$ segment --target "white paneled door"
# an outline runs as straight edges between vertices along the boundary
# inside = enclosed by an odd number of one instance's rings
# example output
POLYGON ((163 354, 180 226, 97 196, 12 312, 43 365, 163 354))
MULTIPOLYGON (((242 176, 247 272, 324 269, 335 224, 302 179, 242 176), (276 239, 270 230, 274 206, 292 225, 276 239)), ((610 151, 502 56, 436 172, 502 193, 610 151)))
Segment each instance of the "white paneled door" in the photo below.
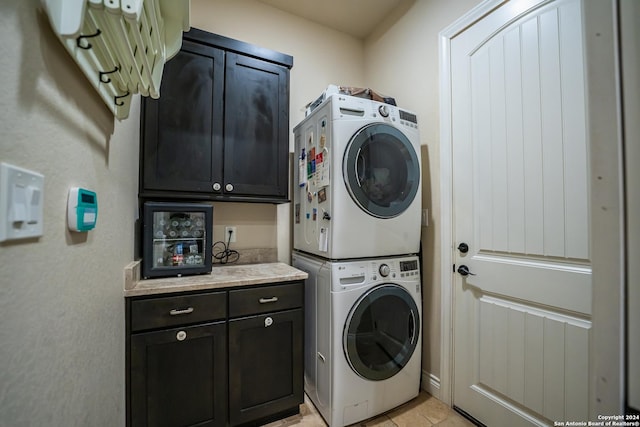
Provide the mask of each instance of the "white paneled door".
POLYGON ((504 2, 451 40, 453 219, 456 279, 454 285, 454 362, 453 404, 488 426, 552 425, 556 422, 588 420, 591 275, 589 248, 589 213, 584 62, 580 0, 517 0, 504 2))

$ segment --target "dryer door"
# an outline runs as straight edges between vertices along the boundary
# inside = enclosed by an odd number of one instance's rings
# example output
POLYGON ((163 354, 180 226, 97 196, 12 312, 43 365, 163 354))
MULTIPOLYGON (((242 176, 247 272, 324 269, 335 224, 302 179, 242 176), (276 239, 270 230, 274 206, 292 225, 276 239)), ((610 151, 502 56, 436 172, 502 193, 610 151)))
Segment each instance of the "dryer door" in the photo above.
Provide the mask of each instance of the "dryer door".
POLYGON ((419 341, 420 325, 420 318, 418 309, 412 296, 403 288, 395 284, 384 284, 368 291, 357 301, 348 316, 343 335, 343 346, 346 357, 352 369, 361 377, 371 380, 385 380, 399 372, 409 361, 419 341))
POLYGON ((343 176, 350 195, 360 208, 372 216, 380 218, 390 218, 400 215, 408 208, 416 196, 419 187, 420 175, 420 169, 419 160, 414 148, 409 140, 401 131, 390 125, 382 123, 375 123, 363 127, 354 134, 347 147, 343 160, 343 176))

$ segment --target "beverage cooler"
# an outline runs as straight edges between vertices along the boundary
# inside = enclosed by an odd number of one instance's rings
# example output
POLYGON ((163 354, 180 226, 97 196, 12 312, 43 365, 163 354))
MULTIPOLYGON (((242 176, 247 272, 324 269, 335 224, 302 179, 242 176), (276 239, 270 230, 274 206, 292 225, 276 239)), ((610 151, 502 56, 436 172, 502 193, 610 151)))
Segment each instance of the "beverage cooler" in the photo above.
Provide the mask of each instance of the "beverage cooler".
POLYGON ((211 205, 196 203, 145 202, 143 208, 143 249, 142 274, 144 278, 164 277, 197 274, 210 273, 212 269, 212 233, 213 209, 211 205))

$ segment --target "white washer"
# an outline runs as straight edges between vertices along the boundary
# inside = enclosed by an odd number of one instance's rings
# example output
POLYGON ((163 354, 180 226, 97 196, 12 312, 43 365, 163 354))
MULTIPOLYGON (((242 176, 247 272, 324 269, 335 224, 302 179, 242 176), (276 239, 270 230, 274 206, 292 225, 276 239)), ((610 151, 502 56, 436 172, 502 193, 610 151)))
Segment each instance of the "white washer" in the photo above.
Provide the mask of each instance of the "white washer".
POLYGON ((375 416, 407 402, 419 394, 421 371, 421 301, 419 265, 418 257, 410 256, 337 262, 293 252, 293 266, 310 274, 305 283, 305 391, 327 423, 332 427, 341 427, 375 416))
POLYGON ((414 254, 419 252, 421 213, 421 174, 420 141, 416 115, 399 107, 362 98, 338 94, 329 96, 301 122, 294 128, 295 152, 299 162, 294 174, 294 249, 330 259, 343 259, 414 254))

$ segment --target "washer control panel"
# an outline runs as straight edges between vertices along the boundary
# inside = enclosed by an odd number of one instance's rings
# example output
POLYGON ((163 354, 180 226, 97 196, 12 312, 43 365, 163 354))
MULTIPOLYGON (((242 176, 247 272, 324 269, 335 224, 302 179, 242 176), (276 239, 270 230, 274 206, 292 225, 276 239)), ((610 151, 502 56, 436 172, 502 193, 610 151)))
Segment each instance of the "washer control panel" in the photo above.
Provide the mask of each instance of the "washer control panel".
POLYGON ((386 259, 382 261, 371 261, 371 269, 372 275, 371 279, 374 280, 389 278, 393 279, 404 278, 415 279, 419 278, 419 264, 417 258, 403 259, 386 259))
POLYGON ((357 261, 329 262, 333 278, 331 287, 333 291, 341 291, 349 289, 353 289, 374 284, 377 282, 389 282, 400 281, 404 283, 415 284, 416 288, 416 292, 420 293, 420 270, 418 256, 406 256, 402 257, 364 260, 357 261))

